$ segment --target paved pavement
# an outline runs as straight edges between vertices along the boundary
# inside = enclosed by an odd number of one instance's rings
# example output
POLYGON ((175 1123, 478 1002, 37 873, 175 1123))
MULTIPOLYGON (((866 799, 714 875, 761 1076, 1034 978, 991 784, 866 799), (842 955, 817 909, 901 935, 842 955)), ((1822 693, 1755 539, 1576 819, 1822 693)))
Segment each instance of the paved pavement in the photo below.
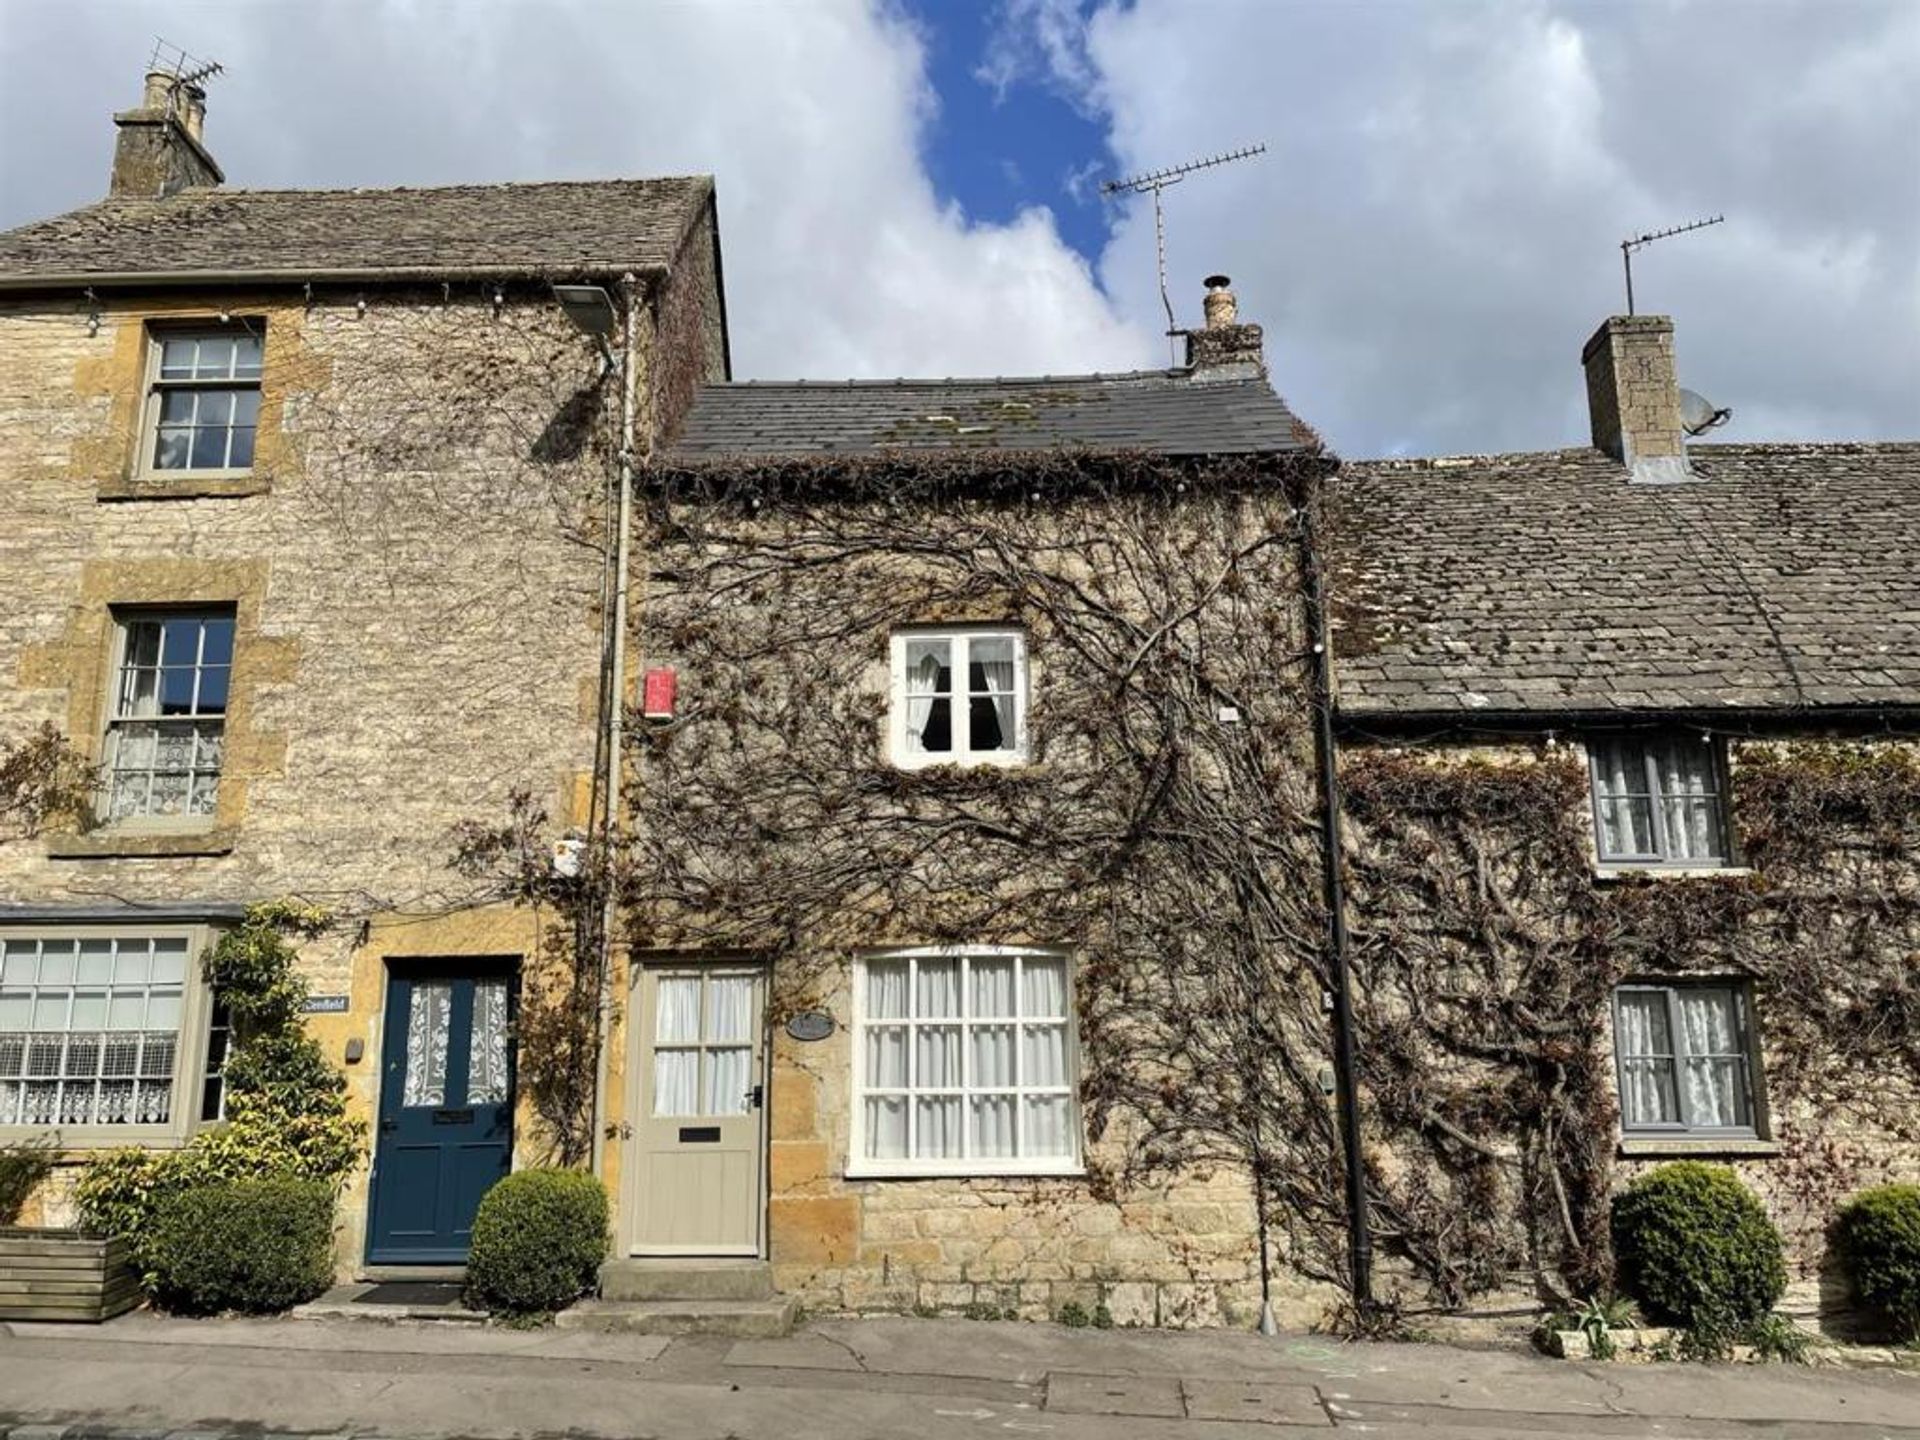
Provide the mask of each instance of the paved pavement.
POLYGON ((170 1321, 136 1313, 99 1328, 14 1324, 0 1334, 0 1429, 8 1440, 132 1440, 190 1431, 197 1440, 272 1432, 343 1437, 617 1437, 628 1440, 977 1440, 1020 1435, 1069 1440, 1284 1440, 1344 1434, 1482 1440, 1631 1436, 1678 1440, 1920 1440, 1920 1373, 1774 1367, 1573 1364, 1521 1354, 1418 1345, 1347 1345, 1312 1337, 1273 1340, 1229 1332, 1072 1331, 1046 1325, 898 1319, 818 1322, 784 1340, 675 1339, 350 1320, 170 1321))

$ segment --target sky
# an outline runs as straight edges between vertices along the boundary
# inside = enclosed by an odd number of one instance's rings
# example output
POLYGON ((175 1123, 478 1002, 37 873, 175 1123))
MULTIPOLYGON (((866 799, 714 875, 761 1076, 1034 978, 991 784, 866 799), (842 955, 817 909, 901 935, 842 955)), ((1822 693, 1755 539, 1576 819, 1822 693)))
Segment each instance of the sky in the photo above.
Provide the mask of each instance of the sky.
POLYGON ((1260 143, 1265 154, 1191 175, 1166 191, 1170 291, 1179 323, 1199 324, 1203 276, 1231 274, 1244 318, 1262 323, 1275 388, 1344 456, 1477 453, 1585 443, 1580 348, 1600 320, 1623 309, 1621 239, 1719 213, 1726 223, 1651 245, 1635 257, 1637 308, 1674 316, 1681 381, 1735 412, 1725 440, 1920 439, 1920 2, 1881 0, 684 0, 0 0, 0 229, 101 197, 112 148, 111 112, 134 104, 155 34, 227 66, 210 85, 207 140, 234 186, 377 186, 711 172, 717 179, 735 373, 740 378, 1069 373, 1166 365, 1150 203, 1101 198, 1099 182, 1260 143))

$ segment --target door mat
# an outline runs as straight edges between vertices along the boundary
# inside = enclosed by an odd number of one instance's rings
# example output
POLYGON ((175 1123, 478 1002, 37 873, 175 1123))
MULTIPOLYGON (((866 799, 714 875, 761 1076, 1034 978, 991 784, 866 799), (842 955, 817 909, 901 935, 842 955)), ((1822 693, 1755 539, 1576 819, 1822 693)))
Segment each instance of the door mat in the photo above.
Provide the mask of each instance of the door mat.
POLYGON ((376 1283, 353 1299, 354 1304, 383 1306, 459 1306, 463 1287, 459 1283, 406 1281, 376 1283))

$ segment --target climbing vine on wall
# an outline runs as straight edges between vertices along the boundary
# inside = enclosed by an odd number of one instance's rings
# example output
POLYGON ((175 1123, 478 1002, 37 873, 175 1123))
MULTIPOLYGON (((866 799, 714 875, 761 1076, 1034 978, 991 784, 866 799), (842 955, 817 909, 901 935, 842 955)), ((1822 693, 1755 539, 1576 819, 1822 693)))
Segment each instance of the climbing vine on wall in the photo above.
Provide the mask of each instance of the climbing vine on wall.
POLYGON ((1734 752, 1735 835, 1751 875, 1593 883, 1585 770, 1562 752, 1514 750, 1497 758, 1381 751, 1353 754, 1345 768, 1364 1100, 1387 1164, 1374 1176, 1382 1212, 1400 1217, 1393 1240, 1449 1304, 1529 1271, 1571 1292, 1604 1288, 1611 1279, 1605 1226, 1617 1114, 1606 1044, 1609 993, 1622 978, 1710 974, 1749 977, 1766 1043, 1765 1087, 1785 1142, 1779 1186, 1800 1207, 1813 1246, 1839 1199, 1873 1175, 1870 1147, 1846 1142, 1848 1128, 1911 1142, 1920 1114, 1920 765, 1898 745, 1807 743, 1738 745, 1734 752), (1793 1124, 1794 1116, 1820 1115, 1819 1134, 1793 1124))

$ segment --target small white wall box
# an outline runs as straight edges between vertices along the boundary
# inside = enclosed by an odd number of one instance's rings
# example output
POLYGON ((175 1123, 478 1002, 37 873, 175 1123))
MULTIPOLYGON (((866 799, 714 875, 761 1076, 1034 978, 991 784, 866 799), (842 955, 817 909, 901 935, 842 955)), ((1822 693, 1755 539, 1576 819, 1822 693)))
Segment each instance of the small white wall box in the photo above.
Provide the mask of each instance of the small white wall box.
POLYGON ((564 837, 553 842, 551 862, 554 873, 565 878, 577 878, 581 872, 586 842, 578 837, 564 837))
POLYGON ((1222 724, 1236 724, 1241 722, 1241 713, 1237 706, 1229 705, 1221 705, 1218 709, 1217 716, 1218 722, 1222 724))
POLYGON ((643 677, 642 708, 643 717, 648 719, 669 720, 674 717, 677 682, 676 672, 671 668, 657 667, 646 670, 643 677))

